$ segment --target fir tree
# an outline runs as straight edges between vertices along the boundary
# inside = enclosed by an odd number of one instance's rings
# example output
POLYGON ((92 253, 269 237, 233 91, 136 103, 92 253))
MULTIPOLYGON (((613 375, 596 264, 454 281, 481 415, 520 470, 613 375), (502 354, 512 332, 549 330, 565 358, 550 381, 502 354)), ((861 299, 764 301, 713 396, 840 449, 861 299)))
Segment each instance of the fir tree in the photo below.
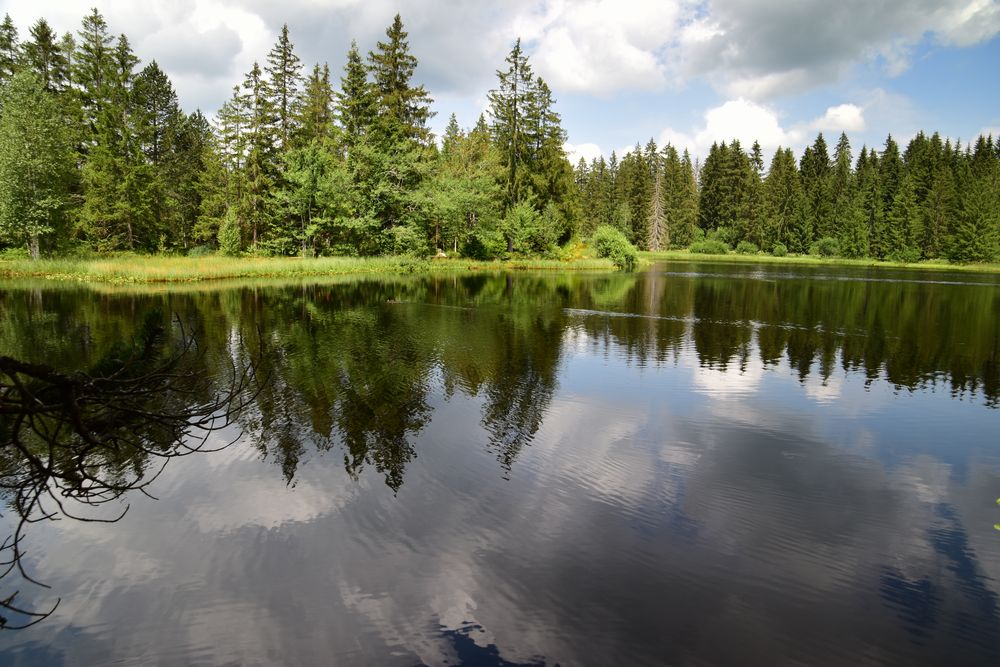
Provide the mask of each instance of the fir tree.
POLYGON ((274 111, 276 123, 277 146, 287 146, 294 131, 299 111, 299 88, 301 84, 301 63, 289 38, 288 25, 284 24, 277 42, 267 56, 266 72, 269 77, 270 104, 274 111))
POLYGON ((429 106, 433 101, 422 85, 414 86, 410 84, 418 62, 410 52, 407 40, 408 33, 404 31, 400 15, 396 13, 393 23, 386 30, 387 42, 378 42, 377 50, 370 52, 369 59, 375 90, 378 96, 378 109, 379 129, 391 137, 412 139, 424 144, 430 142, 430 133, 425 123, 433 116, 429 106))

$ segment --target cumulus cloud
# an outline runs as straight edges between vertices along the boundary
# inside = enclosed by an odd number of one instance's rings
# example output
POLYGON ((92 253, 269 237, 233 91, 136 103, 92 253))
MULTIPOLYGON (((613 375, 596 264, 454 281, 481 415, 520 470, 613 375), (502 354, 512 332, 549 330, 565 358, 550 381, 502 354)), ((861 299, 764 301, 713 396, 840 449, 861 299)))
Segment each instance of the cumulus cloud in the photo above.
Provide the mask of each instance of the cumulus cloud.
POLYGON ((811 123, 811 128, 823 131, 835 131, 854 132, 863 131, 865 128, 864 109, 856 104, 841 104, 827 109, 824 115, 811 123))
POLYGON ((1000 32, 1000 4, 992 0, 901 0, 893 2, 872 3, 865 0, 846 0, 834 3, 818 0, 789 3, 784 0, 761 0, 751 3, 740 0, 712 0, 705 15, 694 20, 682 31, 674 64, 685 77, 706 75, 725 95, 764 99, 826 85, 845 76, 853 65, 873 60, 881 61, 890 76, 907 69, 912 49, 926 39, 947 46, 967 46, 985 41, 1000 32))
POLYGON ((574 144, 570 143, 566 143, 563 147, 571 164, 576 164, 581 158, 588 162, 602 155, 602 150, 597 144, 591 143, 574 144))
POLYGON ((674 1, 645 0, 629 3, 627 10, 612 0, 589 0, 584 2, 553 2, 545 12, 530 11, 517 17, 514 24, 534 46, 534 60, 539 71, 556 89, 604 95, 620 90, 644 90, 661 88, 666 80, 666 68, 663 52, 674 37, 683 16, 682 3, 674 1))

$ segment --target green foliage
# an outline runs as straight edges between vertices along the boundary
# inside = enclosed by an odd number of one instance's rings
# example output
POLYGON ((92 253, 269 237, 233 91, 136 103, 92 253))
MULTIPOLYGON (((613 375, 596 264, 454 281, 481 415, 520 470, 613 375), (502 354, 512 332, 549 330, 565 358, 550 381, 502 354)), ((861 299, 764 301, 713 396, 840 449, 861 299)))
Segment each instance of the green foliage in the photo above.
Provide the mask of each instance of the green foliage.
POLYGON ((839 255, 839 244, 836 238, 829 237, 823 237, 810 247, 810 254, 817 255, 824 257, 834 257, 839 255))
POLYGON ((738 254, 749 255, 754 255, 759 253, 759 247, 755 243, 744 240, 738 243, 735 250, 738 254))
POLYGON ((421 230, 416 229, 410 226, 401 226, 393 227, 389 232, 391 246, 390 250, 391 254, 413 257, 427 257, 431 252, 431 248, 426 237, 421 230))
POLYGON ((611 259, 617 268, 627 271, 633 271, 638 261, 638 254, 636 248, 618 228, 608 225, 603 225, 596 229, 590 240, 590 244, 597 256, 611 259))
POLYGON ((689 246, 689 252, 696 254, 700 254, 723 255, 728 253, 730 248, 727 244, 719 240, 712 239, 701 241, 696 241, 689 246))
POLYGON ((788 248, 782 242, 777 242, 772 246, 771 255, 775 257, 783 257, 787 256, 788 252, 788 248))
POLYGON ((227 211, 227 213, 219 229, 218 238, 219 252, 224 255, 231 256, 237 256, 241 253, 242 247, 241 232, 239 222, 234 210, 227 211))
POLYGON ((199 245, 193 247, 188 251, 187 256, 192 257, 205 257, 215 255, 215 248, 207 245, 199 245))
POLYGON ((0 244, 27 246, 33 259, 38 259, 43 244, 50 244, 50 239, 65 226, 64 209, 68 202, 70 175, 73 167, 70 144, 60 116, 60 110, 52 94, 45 90, 42 80, 29 71, 20 71, 2 91, 0 123, 0 244))

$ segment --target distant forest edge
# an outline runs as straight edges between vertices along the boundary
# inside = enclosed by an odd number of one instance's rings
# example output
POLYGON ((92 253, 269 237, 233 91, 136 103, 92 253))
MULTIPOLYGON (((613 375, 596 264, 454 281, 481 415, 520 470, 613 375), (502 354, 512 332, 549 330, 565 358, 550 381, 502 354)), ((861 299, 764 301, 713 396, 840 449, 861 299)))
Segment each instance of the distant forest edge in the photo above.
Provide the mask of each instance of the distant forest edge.
POLYGON ((439 251, 480 259, 518 255, 563 258, 570 240, 593 237, 597 245, 612 247, 624 237, 640 249, 691 248, 692 252, 799 253, 899 261, 945 258, 957 262, 988 262, 1000 259, 1000 138, 984 137, 965 145, 921 132, 902 150, 891 136, 879 150, 863 147, 855 161, 847 136, 842 134, 831 152, 822 133, 797 161, 791 149, 777 149, 767 170, 759 143, 747 149, 737 141, 713 145, 701 166, 686 151, 649 142, 623 155, 570 165, 563 148, 566 138, 551 90, 534 72, 518 40, 488 93, 488 110, 471 129, 460 128, 453 114, 440 141, 429 132, 431 96, 412 81, 417 65, 399 14, 367 55, 352 42, 337 86, 327 63, 304 69, 285 26, 262 66, 256 62, 214 118, 182 111, 169 78, 153 60, 142 68, 125 35, 115 36, 95 8, 76 33, 59 36, 40 18, 23 41, 8 14, 0 29, 0 257, 122 251, 241 255, 428 255, 439 251))

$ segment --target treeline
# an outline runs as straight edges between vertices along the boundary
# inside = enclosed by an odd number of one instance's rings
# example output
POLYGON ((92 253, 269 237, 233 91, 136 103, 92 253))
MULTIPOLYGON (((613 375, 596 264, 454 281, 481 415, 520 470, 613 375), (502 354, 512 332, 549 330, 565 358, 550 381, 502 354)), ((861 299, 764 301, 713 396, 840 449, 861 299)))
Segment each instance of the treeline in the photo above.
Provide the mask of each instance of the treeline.
POLYGON ((946 257, 955 261, 995 260, 1000 242, 1000 142, 986 136, 966 146, 919 133, 902 153, 891 136, 880 151, 863 147, 856 162, 844 134, 831 155, 821 134, 797 161, 790 149, 777 150, 765 174, 763 153, 756 143, 748 153, 738 142, 715 144, 702 165, 674 147, 638 146, 624 156, 570 166, 563 148, 566 139, 550 88, 536 75, 517 41, 488 94, 489 109, 471 129, 460 128, 453 114, 442 138, 429 132, 431 95, 413 80, 417 65, 399 15, 367 54, 352 42, 338 78, 327 63, 304 68, 285 26, 262 63, 255 63, 214 117, 182 111, 171 82, 155 61, 142 65, 125 35, 115 36, 97 9, 85 17, 77 33, 60 36, 41 18, 22 41, 9 15, 0 26, 0 248, 21 248, 35 257, 78 250, 244 254, 460 254, 483 259, 513 253, 561 257, 570 238, 590 235, 601 225, 615 226, 640 248, 814 253, 899 260, 946 257))
POLYGON ((842 133, 831 155, 822 132, 797 161, 791 149, 777 149, 765 173, 762 150, 756 141, 748 154, 738 141, 714 144, 699 170, 688 155, 668 145, 660 151, 651 140, 644 149, 638 145, 621 159, 579 161, 575 177, 581 194, 584 232, 608 222, 625 232, 635 245, 653 250, 692 246, 692 250, 815 254, 902 261, 941 258, 962 262, 995 260, 1000 254, 1000 140, 982 136, 971 146, 920 133, 902 151, 890 135, 880 151, 863 147, 855 162, 847 135, 842 133))
POLYGON ((43 18, 33 25, 23 43, 9 15, 0 27, 0 83, 4 84, 0 117, 0 246, 28 248, 32 256, 84 247, 99 251, 202 252, 281 254, 423 254, 445 249, 483 257, 509 252, 532 254, 553 251, 573 234, 577 218, 572 167, 561 150, 566 137, 548 85, 534 75, 518 41, 489 96, 489 111, 471 130, 460 129, 453 115, 439 144, 427 127, 432 99, 424 87, 412 82, 417 65, 399 15, 367 56, 352 42, 338 83, 325 63, 305 72, 285 26, 263 63, 255 63, 214 119, 181 111, 172 83, 154 60, 143 67, 125 35, 115 37, 96 8, 85 18, 77 34, 58 37, 43 18))

